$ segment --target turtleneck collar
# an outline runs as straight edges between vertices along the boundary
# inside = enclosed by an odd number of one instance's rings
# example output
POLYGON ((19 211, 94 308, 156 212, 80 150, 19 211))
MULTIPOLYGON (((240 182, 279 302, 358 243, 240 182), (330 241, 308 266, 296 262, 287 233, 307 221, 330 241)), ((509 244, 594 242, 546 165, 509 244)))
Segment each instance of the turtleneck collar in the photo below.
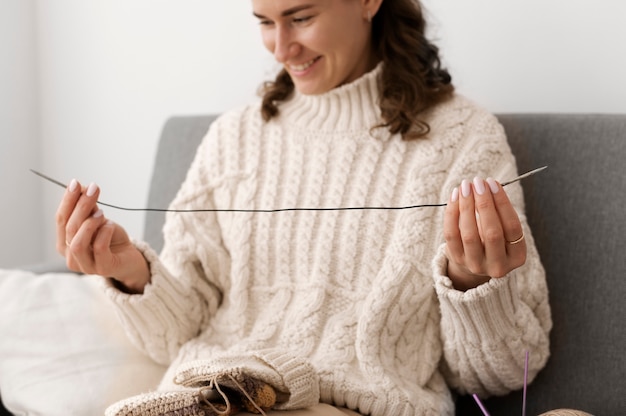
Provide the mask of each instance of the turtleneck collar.
POLYGON ((314 127, 324 131, 353 131, 368 130, 382 120, 379 105, 379 90, 378 81, 383 65, 381 61, 374 69, 352 82, 338 87, 325 93, 317 95, 305 95, 296 91, 292 98, 282 104, 279 109, 281 119, 291 125, 300 126, 308 128, 314 127))

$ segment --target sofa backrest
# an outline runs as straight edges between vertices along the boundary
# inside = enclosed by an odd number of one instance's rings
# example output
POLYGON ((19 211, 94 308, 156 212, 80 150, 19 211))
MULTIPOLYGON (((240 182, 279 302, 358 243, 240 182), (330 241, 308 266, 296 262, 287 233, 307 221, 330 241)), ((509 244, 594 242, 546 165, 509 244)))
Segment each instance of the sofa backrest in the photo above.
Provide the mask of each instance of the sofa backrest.
MULTIPOLYGON (((551 357, 547 366, 528 389, 527 411, 530 416, 553 409, 565 407, 575 408, 599 415, 623 414, 626 391, 626 367, 622 352, 626 341, 625 307, 626 287, 626 115, 566 114, 499 114, 499 118, 504 127, 521 172, 548 164, 548 170, 523 181, 527 216, 547 273, 554 326, 551 336, 551 357)), ((215 116, 181 116, 169 119, 164 126, 157 154, 148 201, 150 207, 167 207, 183 180, 198 145, 215 116)), ((522 392, 515 392, 504 397, 488 399, 485 403, 493 416, 521 414, 522 392)), ((163 213, 149 212, 146 217, 145 238, 157 251, 162 248, 163 213)), ((458 400, 458 415, 483 415, 468 395, 458 400)))
MULTIPOLYGON (((151 208, 167 208, 172 201, 185 178, 188 169, 194 157, 197 148, 207 132, 210 125, 215 119, 216 115, 199 115, 195 116, 174 116, 165 121, 160 137, 153 169, 148 197, 147 206, 151 208)), ((146 213, 144 228, 144 240, 149 243, 155 250, 160 251, 163 246, 162 228, 165 220, 165 212, 150 211, 146 213)))
MULTIPOLYGON (((626 115, 560 114, 500 114, 499 118, 505 129, 521 172, 548 164, 547 170, 523 182, 528 219, 547 273, 554 327, 551 333, 551 357, 546 367, 529 387, 527 394, 527 415, 536 415, 555 408, 576 408, 598 416, 626 414, 626 366, 624 356, 626 341, 625 307, 626 285, 626 115)), ((515 392, 506 397, 488 399, 485 404, 493 416, 521 414, 522 392, 515 392)), ((470 397, 464 397, 458 415, 483 415, 470 397)))

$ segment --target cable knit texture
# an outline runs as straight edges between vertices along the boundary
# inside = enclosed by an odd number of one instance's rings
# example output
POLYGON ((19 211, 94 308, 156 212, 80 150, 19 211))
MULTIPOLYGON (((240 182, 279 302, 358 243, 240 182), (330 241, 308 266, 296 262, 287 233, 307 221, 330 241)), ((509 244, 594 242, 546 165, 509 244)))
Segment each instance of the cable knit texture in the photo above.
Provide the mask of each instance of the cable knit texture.
MULTIPOLYGON (((549 355, 548 335, 551 325, 544 271, 525 220, 521 186, 516 183, 505 188, 521 216, 528 246, 527 264, 508 275, 463 293, 455 290, 445 273, 447 268, 443 247, 443 208, 392 210, 184 213, 169 213, 164 230, 165 245, 160 257, 140 241, 136 243, 151 264, 152 278, 143 295, 124 295, 107 282, 106 287, 133 342, 160 363, 171 364, 159 390, 187 389, 201 378, 230 371, 242 372, 273 385, 279 395, 278 409, 302 408, 321 401, 375 416, 452 415, 455 409, 449 388, 482 395, 499 394, 522 387, 525 351, 530 351, 529 379, 543 367, 549 355)), ((320 96, 296 95, 281 105, 279 118, 263 123, 258 103, 225 114, 212 125, 171 208, 256 209, 354 207, 390 207, 446 202, 454 186, 477 175, 504 180, 517 176, 516 165, 502 129, 494 116, 459 95, 423 115, 432 130, 424 139, 407 141, 376 126, 380 121, 378 82, 381 66, 359 79, 320 96)))

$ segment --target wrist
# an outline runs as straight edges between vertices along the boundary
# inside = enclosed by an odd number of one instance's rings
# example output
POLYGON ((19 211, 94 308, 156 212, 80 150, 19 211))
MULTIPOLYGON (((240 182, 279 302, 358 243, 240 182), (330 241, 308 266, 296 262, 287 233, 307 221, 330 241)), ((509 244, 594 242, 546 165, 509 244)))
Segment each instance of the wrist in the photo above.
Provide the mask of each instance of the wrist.
POLYGON ((492 278, 489 276, 481 275, 477 275, 470 272, 465 268, 453 262, 448 259, 447 266, 447 276, 451 279, 454 289, 461 291, 467 291, 488 282, 492 278))
POLYGON ((151 279, 150 267, 148 262, 141 252, 137 249, 135 258, 131 261, 132 267, 122 275, 113 277, 115 287, 119 290, 129 294, 143 294, 144 289, 151 279))

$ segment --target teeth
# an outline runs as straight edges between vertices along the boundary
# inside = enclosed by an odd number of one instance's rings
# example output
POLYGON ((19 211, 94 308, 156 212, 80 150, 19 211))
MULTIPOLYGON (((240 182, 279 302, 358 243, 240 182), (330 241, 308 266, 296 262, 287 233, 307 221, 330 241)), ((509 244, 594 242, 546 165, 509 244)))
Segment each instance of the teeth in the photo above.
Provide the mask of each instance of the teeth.
POLYGON ((296 71, 303 71, 305 70, 312 65, 315 61, 315 59, 313 59, 303 64, 297 65, 290 65, 290 68, 296 71))

